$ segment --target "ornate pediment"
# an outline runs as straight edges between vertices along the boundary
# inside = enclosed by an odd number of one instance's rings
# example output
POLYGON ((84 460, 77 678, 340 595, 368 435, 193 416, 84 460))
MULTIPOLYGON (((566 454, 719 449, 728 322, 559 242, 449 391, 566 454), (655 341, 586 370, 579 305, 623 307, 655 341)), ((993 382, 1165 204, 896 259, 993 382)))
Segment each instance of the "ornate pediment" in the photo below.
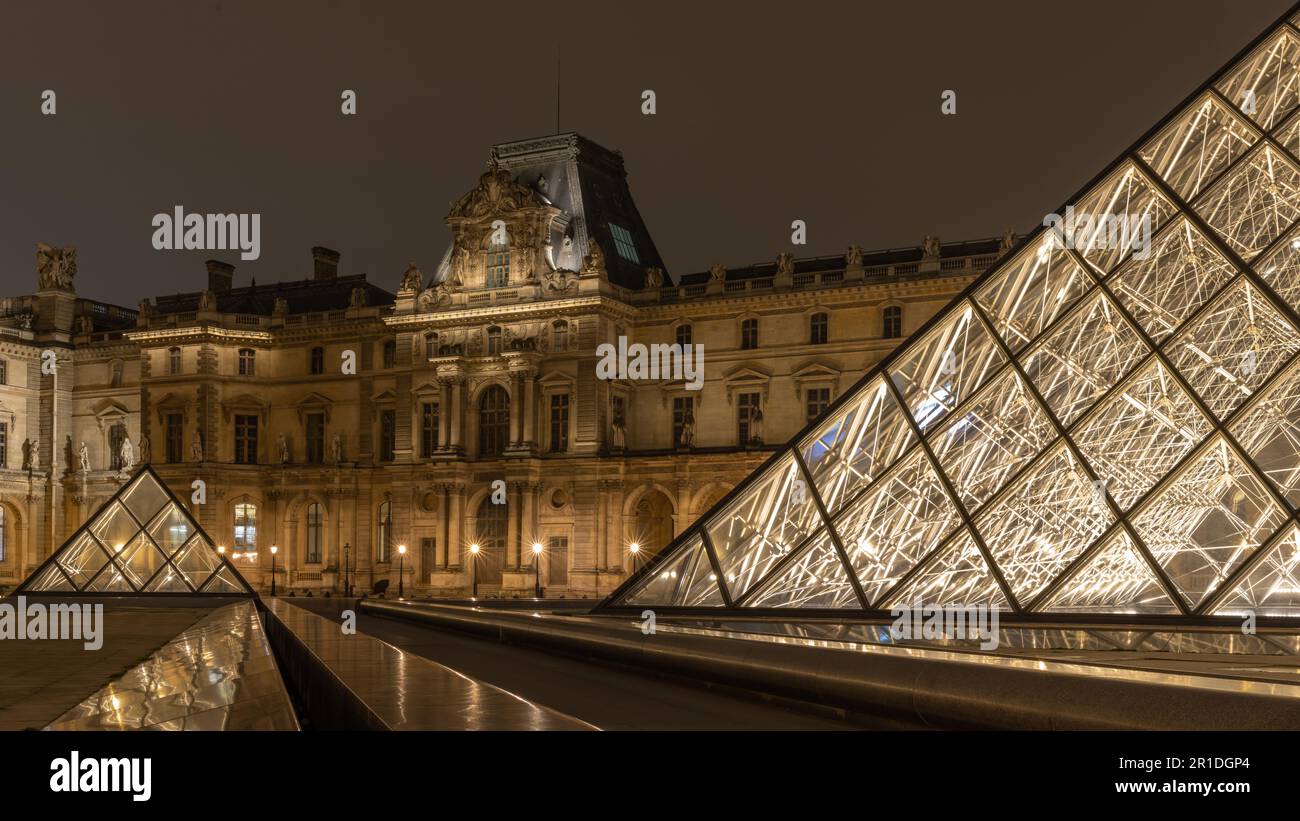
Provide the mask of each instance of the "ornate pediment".
POLYGON ((254 411, 256 415, 260 417, 261 422, 264 426, 269 418, 270 402, 253 395, 244 393, 222 402, 223 421, 229 422, 233 413, 237 411, 254 411))
POLYGON ((328 425, 334 400, 316 392, 310 392, 296 403, 296 407, 299 423, 304 425, 306 414, 310 412, 323 412, 328 425))
POLYGON ((541 204, 536 193, 516 182, 508 171, 494 165, 482 175, 476 188, 459 199, 452 207, 447 220, 478 219, 493 215, 498 215, 527 207, 541 204))

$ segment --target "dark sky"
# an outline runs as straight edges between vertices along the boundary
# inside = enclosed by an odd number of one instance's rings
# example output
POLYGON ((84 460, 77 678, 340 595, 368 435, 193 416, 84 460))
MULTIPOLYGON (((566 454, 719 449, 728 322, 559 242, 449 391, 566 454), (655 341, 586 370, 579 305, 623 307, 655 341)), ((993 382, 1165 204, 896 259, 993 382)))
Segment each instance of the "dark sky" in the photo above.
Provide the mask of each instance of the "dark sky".
POLYGON ((554 132, 556 44, 563 60, 561 125, 625 153, 633 194, 671 273, 771 259, 788 245, 791 219, 807 220, 810 241, 796 256, 841 252, 850 242, 873 248, 915 245, 929 232, 948 240, 994 236, 1012 224, 1022 233, 1055 208, 1290 6, 1291 0, 1099 0, 1082 5, 1038 0, 754 3, 416 2, 4 2, 0 23, 0 293, 32 292, 36 241, 79 247, 78 293, 134 307, 139 296, 203 288, 208 251, 153 251, 151 217, 180 203, 193 212, 261 212, 262 259, 237 263, 236 285, 310 276, 310 247, 321 243, 341 251, 343 273, 362 272, 391 291, 411 259, 431 273, 447 244, 447 204, 474 186, 492 143, 554 132), (341 116, 339 94, 346 87, 359 92, 359 115, 341 116), (958 91, 958 115, 940 116, 939 95, 948 88, 958 91), (48 87, 58 93, 58 114, 40 115, 40 92, 48 87), (641 90, 657 91, 658 115, 640 114, 641 90))

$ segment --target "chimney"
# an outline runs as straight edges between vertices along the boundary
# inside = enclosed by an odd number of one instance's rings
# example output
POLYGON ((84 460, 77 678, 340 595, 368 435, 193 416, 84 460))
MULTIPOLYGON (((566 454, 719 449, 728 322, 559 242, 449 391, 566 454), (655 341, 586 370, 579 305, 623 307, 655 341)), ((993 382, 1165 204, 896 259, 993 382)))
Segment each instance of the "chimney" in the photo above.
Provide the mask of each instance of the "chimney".
POLYGON ((208 290, 214 293, 228 291, 232 288, 233 282, 234 266, 219 260, 211 259, 206 261, 208 276, 208 290))
POLYGON ((339 252, 320 246, 312 247, 312 254, 314 262, 314 279, 319 280, 335 279, 337 275, 340 256, 339 252))

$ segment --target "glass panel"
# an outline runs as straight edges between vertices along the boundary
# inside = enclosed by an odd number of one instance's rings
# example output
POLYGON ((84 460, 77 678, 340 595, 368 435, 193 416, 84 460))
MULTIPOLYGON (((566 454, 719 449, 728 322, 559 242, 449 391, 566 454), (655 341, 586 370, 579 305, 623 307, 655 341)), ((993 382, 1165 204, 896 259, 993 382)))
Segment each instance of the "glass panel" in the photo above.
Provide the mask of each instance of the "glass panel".
POLYGON ((1291 226, 1300 215, 1300 172, 1274 148, 1266 146, 1254 152, 1193 203, 1197 211, 1229 244, 1243 258, 1249 260, 1291 226))
POLYGON ((1150 503, 1144 506, 1133 522, 1137 532, 1186 600, 1195 607, 1282 525, 1286 516, 1262 485, 1222 440, 1218 438, 1168 483, 1150 503))
POLYGON ((1297 106, 1297 81, 1300 77, 1300 44, 1291 33, 1284 29, 1278 35, 1261 46, 1235 66, 1216 86, 1217 90, 1255 122, 1266 128, 1271 128, 1297 106))
POLYGON ((171 556, 188 539, 192 532, 189 522, 182 514, 176 504, 170 504, 162 511, 148 527, 148 531, 153 538, 156 544, 166 555, 171 556))
POLYGON ((1113 522, 1111 510, 1086 473, 1064 445, 1060 445, 1017 481, 1009 492, 985 510, 976 521, 976 525, 1008 584, 1023 606, 1027 606, 1036 595, 1106 529, 1113 522))
POLYGON ((1110 282, 1111 289, 1122 304, 1154 340, 1160 341, 1170 334, 1191 314, 1232 278, 1236 271, 1189 220, 1181 217, 1157 238, 1151 253, 1144 259, 1130 259, 1110 282))
POLYGON ((114 565, 110 564, 93 580, 87 589, 91 592, 109 592, 126 593, 137 592, 130 584, 120 570, 114 565))
POLYGON ((1140 150, 1140 156, 1154 170, 1184 199, 1190 199, 1210 180, 1246 151, 1258 137, 1258 132, 1244 123, 1211 95, 1207 94, 1195 103, 1181 116, 1167 126, 1140 150))
POLYGON ((1300 229, 1293 229, 1286 239, 1252 266, 1276 293, 1294 309, 1300 309, 1300 229))
POLYGON ((828 532, 823 530, 818 536, 757 595, 747 606, 783 608, 860 608, 859 602, 828 532))
POLYGON ((24 585, 23 589, 38 592, 76 592, 77 588, 72 585, 56 565, 52 563, 37 575, 35 579, 24 585))
POLYGON ((811 490, 805 484, 792 455, 785 455, 753 483, 720 514, 709 521, 708 533, 733 601, 738 599, 769 570, 772 564, 795 547, 822 525, 811 490))
POLYGON ((181 574, 169 565, 158 574, 145 588, 146 592, 169 593, 190 593, 190 589, 186 584, 181 574))
POLYGON ((211 546, 196 534, 190 541, 174 558, 173 562, 178 569, 186 578, 190 585, 198 589, 219 564, 218 556, 211 546))
POLYGON ((1231 432, 1243 449, 1261 471, 1293 505, 1300 506, 1300 361, 1285 369, 1231 427, 1231 432))
POLYGON ((109 551, 116 552, 126 545, 138 532, 139 527, 121 503, 113 501, 96 516, 90 530, 109 551))
POLYGON ((123 501, 139 521, 147 523, 168 499, 168 495, 147 471, 140 475, 123 496, 123 501))
POLYGON ((1004 357, 968 303, 959 303, 941 325, 910 346, 894 365, 891 375, 917 423, 923 432, 979 387, 1004 361, 1004 357))
POLYGON ((83 533, 75 542, 58 554, 57 561, 78 588, 83 588, 108 560, 108 556, 89 533, 83 533))
POLYGON ((1065 214, 1056 216, 1059 221, 1050 230, 1058 235, 1057 240, 1080 253, 1099 273, 1106 274, 1113 270, 1131 251, 1137 254, 1149 253, 1152 236, 1176 210, 1131 163, 1127 163, 1078 203, 1067 208, 1065 214))
POLYGON ((987 313, 994 327, 1012 352, 1018 351, 1035 338, 1058 317, 1066 311, 1092 286, 1093 281, 1061 246, 1053 232, 1047 231, 1035 247, 1027 247, 1013 261, 1002 267, 993 280, 977 291, 976 300, 987 313))
POLYGON ((240 584, 236 577, 229 567, 223 566, 205 584, 200 592, 208 594, 237 594, 246 592, 246 588, 240 584))
POLYGON ((142 533, 124 550, 119 558, 119 564, 128 577, 133 587, 138 590, 143 588, 157 570, 165 564, 165 557, 146 535, 142 533))
POLYGON ((697 606, 721 606, 723 601, 700 537, 696 534, 688 543, 681 545, 676 556, 667 560, 623 600, 628 605, 697 606))
POLYGON ((1263 295, 1244 279, 1233 285, 1187 328, 1168 344, 1168 353, 1171 360, 1214 413, 1223 419, 1247 399, 1287 358, 1300 348, 1300 336, 1263 295))
POLYGON ((915 437, 893 394, 879 377, 865 387, 858 396, 847 402, 804 443, 801 453, 828 512, 835 513, 847 501, 892 465, 915 437))
POLYGON ((946 534, 960 525, 959 512, 944 490, 940 480, 922 451, 916 451, 871 491, 837 517, 834 526, 869 602, 876 602, 882 592, 890 588, 908 571, 935 548, 946 534))
POLYGON ((973 511, 995 493, 1017 470, 1044 450, 1056 437, 1055 430, 1046 414, 1014 371, 1008 371, 983 390, 942 428, 933 434, 931 445, 938 461, 969 510, 973 511))
POLYGON ((1068 426, 1107 390, 1138 364, 1148 351, 1136 332, 1123 318, 1111 302, 1098 291, 1078 310, 1061 322, 1051 334, 1032 350, 1025 360, 1025 371, 1063 424, 1068 426))
POLYGON ((1265 616, 1295 616, 1300 614, 1300 530, 1292 524, 1284 530, 1214 611, 1216 615, 1243 615, 1249 612, 1265 616))
POLYGON ((1151 613, 1165 614, 1178 613, 1178 608, 1161 587, 1153 570, 1137 549, 1126 531, 1121 530, 1059 589, 1045 609, 1049 612, 1108 613, 1144 614, 1151 613))
POLYGON ((1010 609, 1003 593, 980 551, 968 532, 964 530, 902 588, 892 593, 881 607, 929 605, 979 605, 1002 610, 1010 609))
POLYGON ((1132 378, 1071 436, 1120 509, 1127 510, 1186 454, 1210 433, 1212 427, 1164 366, 1153 360, 1132 378))

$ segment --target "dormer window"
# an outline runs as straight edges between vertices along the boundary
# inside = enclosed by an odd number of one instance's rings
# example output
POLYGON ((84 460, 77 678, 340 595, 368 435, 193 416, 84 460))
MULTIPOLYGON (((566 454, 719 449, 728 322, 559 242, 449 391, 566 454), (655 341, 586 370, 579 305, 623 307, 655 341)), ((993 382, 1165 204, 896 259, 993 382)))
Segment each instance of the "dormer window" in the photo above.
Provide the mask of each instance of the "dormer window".
POLYGON ((486 287, 491 288, 505 287, 509 284, 510 264, 510 254, 508 242, 494 243, 489 246, 487 256, 486 287))
POLYGON ((628 230, 610 222, 609 226, 618 255, 628 261, 637 264, 641 264, 639 259, 632 236, 628 230))

